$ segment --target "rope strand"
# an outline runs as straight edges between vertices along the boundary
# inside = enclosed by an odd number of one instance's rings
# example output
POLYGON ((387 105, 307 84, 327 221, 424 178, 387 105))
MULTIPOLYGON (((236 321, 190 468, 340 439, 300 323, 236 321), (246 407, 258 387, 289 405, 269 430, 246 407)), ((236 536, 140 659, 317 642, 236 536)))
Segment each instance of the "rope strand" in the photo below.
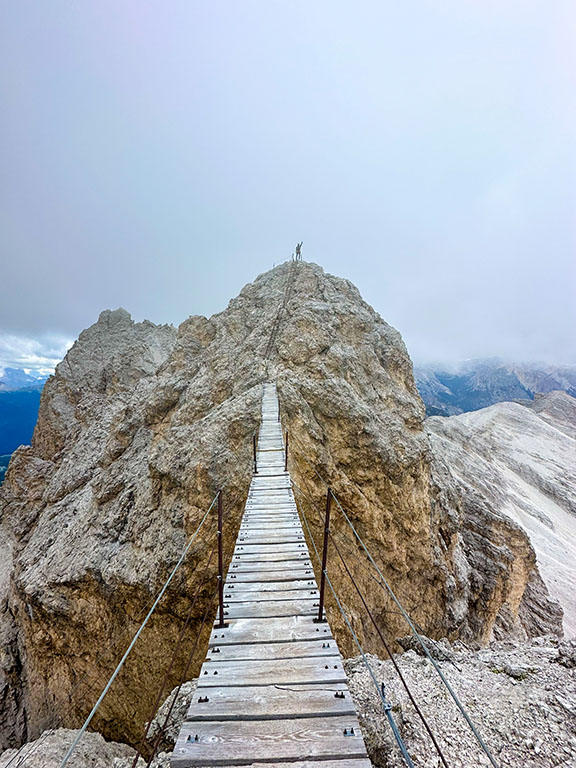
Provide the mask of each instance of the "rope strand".
MULTIPOLYGON (((343 515, 351 530, 381 579, 381 585, 388 593, 399 609, 406 621, 413 635, 421 647, 461 713, 481 748, 488 758, 493 768, 500 768, 477 728, 455 692, 418 632, 411 618, 401 603, 367 548, 334 492, 332 490, 332 497, 343 515)), ((302 456, 326 487, 330 487, 328 483, 305 456, 302 456)))

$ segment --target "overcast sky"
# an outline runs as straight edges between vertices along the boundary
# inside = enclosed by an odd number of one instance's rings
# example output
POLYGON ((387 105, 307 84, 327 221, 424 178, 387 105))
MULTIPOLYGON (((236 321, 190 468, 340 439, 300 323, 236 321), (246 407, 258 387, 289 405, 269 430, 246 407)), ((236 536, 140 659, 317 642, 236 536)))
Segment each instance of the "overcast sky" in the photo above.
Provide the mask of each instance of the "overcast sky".
POLYGON ((353 281, 372 305, 401 332, 415 361, 499 355, 509 359, 576 362, 576 228, 574 215, 576 171, 576 6, 572 0, 422 0, 341 2, 337 0, 49 0, 2 0, 0 42, 0 291, 0 363, 54 359, 105 308, 126 307, 135 318, 178 324, 189 315, 220 312, 246 282, 289 256, 297 240, 304 240, 304 258, 353 281))

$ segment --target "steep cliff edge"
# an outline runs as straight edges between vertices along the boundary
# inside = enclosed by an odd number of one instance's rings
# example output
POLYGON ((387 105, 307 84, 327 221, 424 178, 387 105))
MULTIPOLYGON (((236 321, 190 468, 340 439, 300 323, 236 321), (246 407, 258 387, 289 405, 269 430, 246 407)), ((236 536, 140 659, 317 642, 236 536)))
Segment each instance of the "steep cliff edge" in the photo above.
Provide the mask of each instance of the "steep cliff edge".
MULTIPOLYGON (((251 471, 251 440, 258 423, 262 381, 277 379, 283 420, 292 440, 291 469, 296 485, 320 507, 326 493, 318 474, 330 482, 389 579, 428 634, 486 641, 495 627, 526 634, 555 630, 559 616, 532 616, 526 595, 536 588, 544 606, 548 603, 526 535, 485 504, 475 502, 474 515, 442 462, 434 459, 423 423, 424 409, 414 385, 411 364, 400 336, 365 303, 354 286, 310 263, 282 264, 245 287, 225 311, 210 318, 192 316, 177 329, 132 321, 126 311, 104 312, 97 323, 82 334, 45 387, 32 446, 16 453, 0 493, 2 536, 11 554, 1 575, 2 635, 6 642, 0 665, 3 744, 11 746, 54 725, 55 713, 66 712, 62 725, 75 728, 84 718, 151 601, 218 488, 225 488, 227 557, 232 548, 251 471)), ((205 569, 214 542, 215 524, 211 519, 170 591, 109 694, 93 725, 108 738, 133 743, 138 739, 165 666, 188 613, 192 592, 208 577, 192 610, 192 625, 167 684, 175 685, 215 585, 214 561, 205 569)), ((338 513, 333 529, 361 587, 390 639, 406 634, 406 626, 369 574, 338 513)), ((333 558, 329 572, 367 649, 380 650, 349 581, 333 558)), ((321 527, 309 501, 301 502, 318 539, 321 527)), ((344 654, 353 650, 343 631, 338 634, 344 654)))
MULTIPOLYGON (((500 516, 512 520, 527 533, 535 552, 540 573, 552 597, 558 601, 564 610, 564 631, 569 636, 576 637, 576 470, 576 399, 563 392, 551 392, 525 404, 501 403, 482 410, 447 418, 431 417, 426 423, 432 435, 432 443, 436 453, 444 456, 462 489, 463 497, 481 496, 500 516)), ((545 603, 540 610, 549 610, 545 603)))

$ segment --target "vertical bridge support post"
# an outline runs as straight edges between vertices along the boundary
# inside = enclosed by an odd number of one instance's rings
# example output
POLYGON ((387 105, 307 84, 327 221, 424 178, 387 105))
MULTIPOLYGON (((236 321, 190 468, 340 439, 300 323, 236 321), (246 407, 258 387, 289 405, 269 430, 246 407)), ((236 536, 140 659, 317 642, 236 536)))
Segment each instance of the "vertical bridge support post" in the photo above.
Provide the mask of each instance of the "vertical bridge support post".
POLYGON ((284 471, 287 472, 288 470, 288 462, 289 440, 289 436, 288 431, 286 431, 285 436, 285 460, 284 471))
POLYGON ((327 568, 327 561, 328 545, 330 530, 330 520, 332 493, 331 488, 328 488, 326 502, 325 523, 322 562, 322 567, 318 615, 314 622, 320 623, 325 622, 326 618, 324 616, 324 603, 325 587, 327 568))
POLYGON ((257 438, 256 431, 253 435, 253 468, 254 474, 258 474, 257 463, 257 438))
POLYGON ((219 490, 218 495, 218 528, 217 532, 218 544, 218 582, 219 604, 219 622, 217 626, 221 628, 227 626, 224 620, 224 586, 223 563, 223 515, 222 494, 222 490, 219 490))

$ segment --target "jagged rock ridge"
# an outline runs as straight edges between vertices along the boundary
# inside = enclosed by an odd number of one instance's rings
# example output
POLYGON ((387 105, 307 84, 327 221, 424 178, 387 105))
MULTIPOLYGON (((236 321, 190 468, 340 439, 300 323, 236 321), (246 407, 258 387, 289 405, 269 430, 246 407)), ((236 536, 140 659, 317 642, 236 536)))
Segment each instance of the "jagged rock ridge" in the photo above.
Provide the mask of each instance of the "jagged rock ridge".
POLYGON ((466 498, 477 493, 503 515, 508 517, 526 531, 535 550, 540 573, 552 597, 558 601, 564 610, 564 630, 569 637, 576 635, 576 399, 563 392, 551 392, 525 404, 501 403, 482 410, 447 418, 431 417, 426 423, 432 435, 432 443, 436 453, 445 457, 466 498))
MULTIPOLYGON (((142 612, 167 575, 218 488, 224 487, 227 516, 226 556, 230 557, 251 472, 251 438, 258 424, 262 383, 269 378, 277 380, 283 421, 292 439, 291 471, 296 483, 321 507, 326 492, 316 472, 331 483, 395 589, 428 634, 486 642, 496 628, 526 635, 558 630, 558 616, 544 610, 549 603, 526 535, 485 503, 469 502, 456 486, 445 464, 434 458, 424 426, 424 409, 414 384, 411 364, 400 335, 367 305, 350 282, 328 275, 315 264, 283 264, 245 287, 225 311, 210 318, 192 316, 178 328, 133 322, 125 311, 103 312, 98 322, 82 334, 45 387, 32 446, 16 452, 0 495, 4 568, 0 574, 3 653, 0 666, 1 728, 3 744, 12 746, 54 725, 54 712, 66 711, 63 726, 77 727, 102 687, 97 675, 108 675, 140 622, 142 612), (292 274, 295 278, 269 358, 264 356, 292 274)), ((168 677, 170 686, 176 683, 213 592, 215 566, 205 567, 214 542, 215 526, 212 520, 192 549, 180 575, 138 643, 92 724, 109 739, 136 743, 167 662, 190 609, 193 590, 200 589, 179 661, 168 677)), ((369 575, 338 514, 333 529, 376 615, 391 639, 407 633, 391 602, 369 575)), ((367 649, 377 649, 377 638, 359 608, 353 588, 333 560, 333 580, 367 649)), ((341 621, 328 601, 344 654, 352 651, 341 621)), ((321 523, 308 502, 302 505, 319 538, 321 523)), ((201 641, 195 667, 204 650, 201 641)))

